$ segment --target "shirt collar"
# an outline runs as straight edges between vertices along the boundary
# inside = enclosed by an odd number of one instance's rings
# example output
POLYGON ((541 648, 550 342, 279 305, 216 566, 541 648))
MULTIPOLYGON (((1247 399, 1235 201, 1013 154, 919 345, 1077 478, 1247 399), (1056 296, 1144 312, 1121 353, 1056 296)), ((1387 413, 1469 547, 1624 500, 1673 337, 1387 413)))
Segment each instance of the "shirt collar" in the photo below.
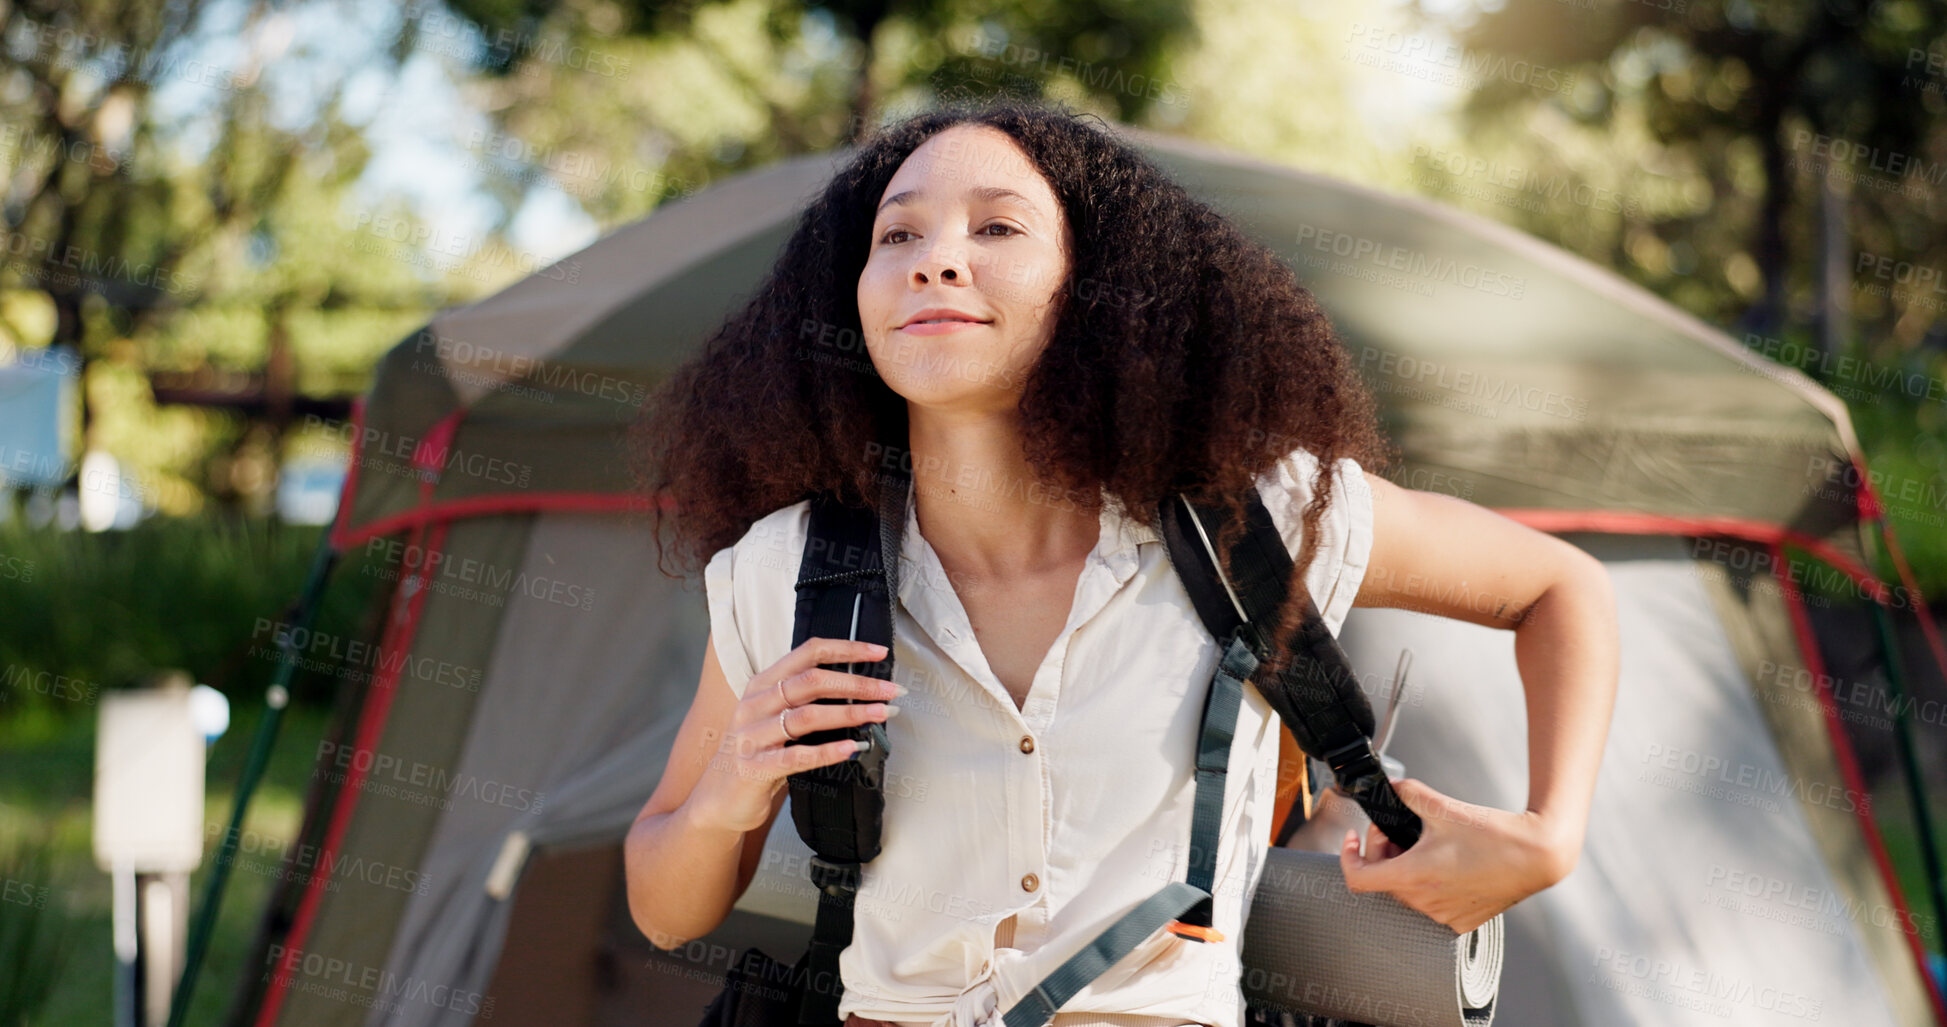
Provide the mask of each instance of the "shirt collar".
MULTIPOLYGON (((1125 580, 1134 567, 1137 547, 1143 543, 1159 543, 1163 540, 1156 530, 1127 514, 1126 507, 1104 488, 1100 493, 1100 539, 1096 555, 1118 569, 1118 580, 1125 580)), ((913 578, 912 572, 925 566, 921 548, 924 541, 917 524, 914 482, 909 480, 905 512, 905 524, 901 542, 901 599, 908 593, 905 584, 913 578)))

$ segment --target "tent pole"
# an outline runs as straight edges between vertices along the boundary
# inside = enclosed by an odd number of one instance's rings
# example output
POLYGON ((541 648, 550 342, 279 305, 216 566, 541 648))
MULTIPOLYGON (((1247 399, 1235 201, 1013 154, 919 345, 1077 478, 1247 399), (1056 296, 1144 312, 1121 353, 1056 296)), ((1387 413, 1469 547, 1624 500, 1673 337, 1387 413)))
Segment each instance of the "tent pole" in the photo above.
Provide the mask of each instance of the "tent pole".
POLYGON ((249 800, 265 772, 289 697, 289 686, 299 656, 293 639, 297 632, 308 630, 317 613, 324 587, 339 555, 332 543, 332 531, 325 527, 308 576, 288 615, 287 626, 278 639, 279 662, 265 696, 265 712, 259 723, 238 786, 229 822, 206 884, 200 907, 190 930, 183 972, 172 1003, 167 1027, 182 1027, 187 1016, 190 998, 215 927, 221 900, 235 856, 249 800))
POLYGON ((1894 708, 1894 731, 1900 759, 1910 786, 1909 790, 1920 844, 1927 889, 1935 914, 1937 931, 1943 935, 1935 941, 1947 950, 1947 895, 1943 895, 1943 879, 1940 854, 1936 846, 1929 803, 1912 737, 1904 670, 1890 616, 1884 604, 1875 601, 1872 605, 1894 708))

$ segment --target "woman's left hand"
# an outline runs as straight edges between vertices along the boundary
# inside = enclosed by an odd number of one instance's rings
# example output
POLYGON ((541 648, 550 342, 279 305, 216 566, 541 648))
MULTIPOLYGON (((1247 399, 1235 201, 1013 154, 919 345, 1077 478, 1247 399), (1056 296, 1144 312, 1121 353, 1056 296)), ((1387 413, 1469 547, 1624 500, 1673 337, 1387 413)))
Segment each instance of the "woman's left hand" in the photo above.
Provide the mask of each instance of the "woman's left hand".
POLYGON ((1422 818, 1422 835, 1410 850, 1401 850, 1374 826, 1368 829, 1367 855, 1361 855, 1357 833, 1348 829, 1340 847, 1341 866, 1348 889, 1355 893, 1386 891, 1408 906, 1464 935, 1519 901, 1558 882, 1573 868, 1580 848, 1580 831, 1574 832, 1573 844, 1534 812, 1515 813, 1456 800, 1413 778, 1392 782, 1403 803, 1422 818))

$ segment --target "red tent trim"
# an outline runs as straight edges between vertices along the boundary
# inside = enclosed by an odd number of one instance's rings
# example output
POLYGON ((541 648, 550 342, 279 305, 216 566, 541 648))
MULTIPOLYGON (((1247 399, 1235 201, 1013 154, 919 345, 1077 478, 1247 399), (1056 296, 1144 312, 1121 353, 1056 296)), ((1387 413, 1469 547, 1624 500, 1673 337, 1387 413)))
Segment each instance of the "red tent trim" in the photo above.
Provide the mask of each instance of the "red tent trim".
MULTIPOLYGON (((1794 634, 1803 661, 1819 689, 1821 709, 1833 748, 1848 788, 1860 797, 1870 795, 1851 744, 1840 719, 1837 701, 1831 694, 1831 687, 1799 590, 1785 578, 1785 564, 1781 547, 1773 545, 1774 569, 1786 591, 1794 634)), ((1903 923, 1918 923, 1911 913, 1869 805, 1855 802, 1855 811, 1870 851, 1886 883, 1892 902, 1903 923)), ((1932 975, 1922 937, 1917 931, 1905 934, 1937 1022, 1947 1026, 1947 1005, 1932 975)))
POLYGON ((1873 600, 1885 605, 1891 600, 1890 592, 1874 573, 1827 542, 1769 522, 1746 518, 1712 516, 1686 517, 1627 511, 1500 508, 1496 512, 1537 530, 1553 533, 1585 531, 1598 533, 1676 535, 1712 537, 1732 537, 1773 546, 1787 544, 1803 550, 1847 575, 1873 600))
MULTIPOLYGON (((1766 544, 1773 557, 1773 572, 1786 592, 1795 639, 1803 661, 1820 689, 1820 706, 1833 749, 1846 784, 1856 795, 1869 795, 1830 687, 1803 602, 1802 592, 1790 579, 1783 545, 1793 545, 1838 569, 1862 587, 1872 599, 1884 605, 1891 601, 1890 591, 1870 571, 1829 544, 1775 524, 1744 518, 1712 517, 1678 517, 1622 511, 1578 511, 1543 509, 1502 509, 1497 512, 1537 530, 1552 532, 1586 531, 1622 534, 1647 534, 1733 537, 1766 544)), ((1885 882, 1896 910, 1907 923, 1914 921, 1869 805, 1855 803, 1856 812, 1866 844, 1885 882)), ((1908 934, 1908 943, 1937 1021, 1947 1027, 1947 1004, 1932 975, 1924 943, 1917 934, 1908 934)), ((1910 593, 1918 604, 1920 594, 1909 585, 1910 593)))
MULTIPOLYGON (((320 848, 320 865, 331 866, 358 803, 367 769, 359 767, 356 754, 375 751, 385 727, 405 660, 382 661, 360 714, 351 763, 320 848)), ((392 592, 392 608, 381 636, 380 653, 409 653, 430 590, 422 574, 439 556, 451 521, 421 521, 415 524, 398 585, 392 592)), ((314 875, 307 884, 257 1020, 259 1027, 273 1026, 290 985, 291 974, 302 959, 309 932, 314 925, 329 875, 314 875)), ((466 411, 453 411, 436 423, 414 451, 412 462, 421 473, 419 504, 424 509, 437 482, 437 470, 466 411)), ((341 515, 348 510, 356 479, 354 470, 349 472, 341 501, 341 515)), ((362 409, 355 409, 355 424, 362 424, 362 409)))
MULTIPOLYGON (((473 517, 544 511, 599 513, 623 513, 649 510, 654 503, 648 496, 626 493, 578 492, 534 492, 475 496, 429 504, 374 520, 355 529, 334 528, 333 546, 341 551, 379 537, 392 535, 428 524, 473 517)), ((661 505, 666 509, 674 508, 666 498, 661 505)))
MULTIPOLYGON (((355 754, 374 751, 384 730, 404 660, 383 661, 372 684, 355 735, 352 760, 320 848, 320 865, 330 866, 339 851, 358 801, 366 771, 360 768, 355 754)), ((392 594, 392 605, 378 651, 382 653, 409 653, 430 588, 426 588, 420 570, 442 551, 448 523, 433 524, 430 541, 425 541, 426 529, 417 529, 406 551, 409 565, 392 594)), ((304 956, 303 948, 318 912, 329 875, 312 875, 284 943, 284 948, 256 1021, 258 1027, 272 1027, 289 987, 292 971, 304 956)))

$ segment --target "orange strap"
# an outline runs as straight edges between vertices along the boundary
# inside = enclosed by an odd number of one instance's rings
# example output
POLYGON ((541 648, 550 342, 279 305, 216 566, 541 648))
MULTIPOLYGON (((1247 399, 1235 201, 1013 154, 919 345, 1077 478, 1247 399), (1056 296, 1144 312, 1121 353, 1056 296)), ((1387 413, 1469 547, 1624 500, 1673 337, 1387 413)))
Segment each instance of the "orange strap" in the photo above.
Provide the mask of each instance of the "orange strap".
POLYGON ((1302 801, 1303 816, 1311 817, 1311 797, 1308 785, 1308 763, 1289 731, 1279 728, 1280 745, 1274 818, 1267 844, 1279 836, 1295 801, 1302 801))
POLYGON ((1164 929, 1181 937, 1201 942, 1221 942, 1225 936, 1213 928, 1187 924, 1179 920, 1174 920, 1164 925, 1164 929))

